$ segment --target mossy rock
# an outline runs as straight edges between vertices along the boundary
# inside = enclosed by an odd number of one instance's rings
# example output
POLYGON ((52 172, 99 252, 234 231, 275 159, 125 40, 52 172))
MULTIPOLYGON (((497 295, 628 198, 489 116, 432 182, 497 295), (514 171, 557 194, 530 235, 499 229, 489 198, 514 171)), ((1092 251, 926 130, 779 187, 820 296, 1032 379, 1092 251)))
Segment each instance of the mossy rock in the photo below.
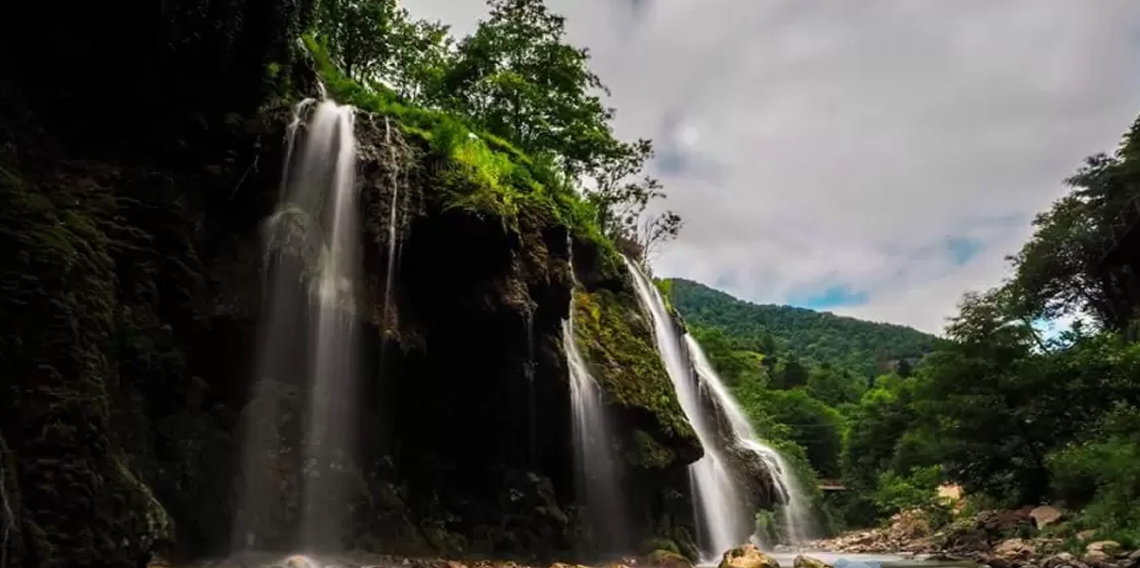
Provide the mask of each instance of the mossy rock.
POLYGON ((702 451, 693 429, 680 405, 673 385, 656 349, 652 332, 632 293, 617 293, 603 288, 590 293, 580 289, 575 294, 574 313, 576 338, 593 375, 602 386, 607 403, 624 409, 633 427, 627 458, 632 465, 653 469, 666 468, 679 462, 686 463, 699 459, 702 451))
POLYGON ((634 429, 631 434, 629 446, 626 452, 626 459, 628 463, 648 469, 663 469, 676 462, 677 458, 676 452, 660 443, 650 434, 641 429, 634 429))
POLYGON ((793 568, 831 568, 829 565, 816 558, 804 555, 797 555, 793 561, 793 568))
POLYGON ((639 544, 638 548, 639 552, 648 556, 656 551, 664 551, 681 554, 680 546, 670 538, 658 536, 654 536, 646 539, 639 544))
POLYGON ((780 568, 778 561, 761 551, 755 546, 751 544, 747 544, 733 548, 725 552, 719 565, 719 568, 780 568))
POLYGON ((684 556, 677 552, 666 550, 655 550, 647 556, 646 563, 653 568, 692 568, 693 564, 684 556))

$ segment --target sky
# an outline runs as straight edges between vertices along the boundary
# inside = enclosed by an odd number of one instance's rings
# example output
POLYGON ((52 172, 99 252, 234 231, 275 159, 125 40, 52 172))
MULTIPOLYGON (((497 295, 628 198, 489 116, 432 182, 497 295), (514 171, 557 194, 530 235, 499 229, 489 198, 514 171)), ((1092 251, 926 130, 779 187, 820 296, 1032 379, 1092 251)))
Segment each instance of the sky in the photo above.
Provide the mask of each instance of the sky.
MULTIPOLYGON (((1067 191, 1063 183, 1087 155, 1112 149, 1140 110, 1140 0, 700 0, 546 0, 551 9, 566 16, 569 42, 590 49, 593 68, 612 92, 607 102, 618 110, 614 127, 621 138, 652 137, 657 150, 652 173, 661 179, 669 196, 659 206, 677 211, 686 222, 680 236, 652 259, 655 275, 691 278, 755 303, 786 303, 939 333, 964 292, 996 286, 1010 272, 1005 257, 1016 252, 1031 233, 1031 218, 1067 191)), ((450 23, 456 35, 468 34, 487 11, 483 0, 404 0, 413 16, 450 23)))

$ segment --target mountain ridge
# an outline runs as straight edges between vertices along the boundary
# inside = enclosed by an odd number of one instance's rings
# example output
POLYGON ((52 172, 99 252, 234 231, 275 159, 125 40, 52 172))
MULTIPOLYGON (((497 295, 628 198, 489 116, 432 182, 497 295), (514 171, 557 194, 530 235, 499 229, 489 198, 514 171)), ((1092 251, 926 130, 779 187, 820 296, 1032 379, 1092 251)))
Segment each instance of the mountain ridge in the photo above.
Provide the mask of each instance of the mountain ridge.
POLYGON ((737 298, 726 292, 692 280, 681 278, 663 279, 673 305, 686 321, 701 326, 719 328, 728 335, 765 354, 790 354, 809 362, 850 368, 870 377, 887 370, 893 361, 918 359, 932 350, 939 340, 937 336, 900 324, 873 321, 795 306, 772 304, 760 304, 737 298))

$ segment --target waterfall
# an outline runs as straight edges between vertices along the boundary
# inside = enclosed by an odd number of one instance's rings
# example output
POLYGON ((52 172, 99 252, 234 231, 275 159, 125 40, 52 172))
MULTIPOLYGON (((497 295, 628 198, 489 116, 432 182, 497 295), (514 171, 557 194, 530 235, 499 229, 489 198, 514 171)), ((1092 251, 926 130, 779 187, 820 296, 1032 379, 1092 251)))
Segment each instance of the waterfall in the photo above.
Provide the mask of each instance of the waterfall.
POLYGON ((235 518, 232 545, 234 552, 266 546, 265 535, 279 535, 299 507, 300 517, 300 545, 310 548, 341 547, 346 483, 336 477, 347 470, 352 460, 359 330, 355 323, 358 273, 361 262, 359 243, 360 222, 355 185, 356 154, 352 107, 308 99, 298 104, 287 132, 281 201, 266 225, 265 279, 256 372, 252 399, 243 416, 243 491, 235 518), (281 430, 290 419, 294 425, 298 414, 303 414, 303 464, 296 464, 294 428, 281 430), (290 483, 296 470, 301 469, 301 488, 290 483), (287 402, 305 397, 307 408, 287 402), (307 121, 302 117, 311 106, 307 121))
POLYGON ((692 423, 706 455, 689 467, 696 501, 697 515, 704 555, 713 560, 724 551, 743 542, 755 532, 754 512, 746 507, 745 493, 731 470, 724 448, 729 445, 752 454, 764 464, 781 501, 786 540, 793 543, 803 541, 809 534, 811 522, 807 503, 790 469, 778 452, 758 439, 746 416, 714 370, 697 342, 689 334, 680 335, 669 315, 659 291, 642 271, 626 258, 640 299, 652 316, 658 348, 678 394, 682 409, 692 423), (717 429, 715 417, 709 416, 698 388, 708 395, 728 420, 730 439, 725 439, 717 429), (696 370, 698 381, 692 381, 689 361, 696 370))
POLYGON ((685 339, 695 369, 703 384, 712 395, 717 404, 728 418, 736 444, 753 453, 765 464, 776 488, 781 494, 785 541, 792 544, 803 542, 812 536, 812 522, 807 500, 804 496, 790 468, 778 452, 758 439, 752 426, 737 402, 725 386, 695 339, 687 333, 685 339))
POLYGON ((569 319, 563 321, 563 342, 569 370, 572 411, 572 429, 576 458, 576 469, 580 499, 585 505, 587 520, 599 552, 608 555, 623 553, 630 549, 629 534, 629 518, 619 486, 619 464, 614 454, 600 387, 591 375, 577 346, 573 327, 573 309, 569 319))
POLYGON ((302 538, 307 548, 342 546, 341 521, 345 509, 343 481, 335 477, 338 471, 344 471, 351 466, 357 380, 358 330, 354 321, 357 295, 356 286, 361 259, 359 247, 360 220, 355 187, 355 144, 352 107, 337 105, 329 100, 319 105, 313 118, 314 132, 324 132, 326 122, 331 136, 322 139, 312 135, 307 140, 301 168, 327 171, 331 165, 326 226, 328 245, 321 264, 314 352, 315 359, 310 376, 310 402, 305 445, 306 468, 305 507, 302 519, 302 538))
POLYGON ((692 425, 705 452, 703 457, 688 467, 694 490, 700 544, 706 561, 712 562, 723 552, 746 541, 755 530, 752 512, 743 507, 744 495, 728 467, 726 457, 716 439, 717 434, 712 417, 707 415, 700 400, 696 382, 692 380, 691 370, 685 357, 685 346, 668 313, 661 295, 646 275, 628 259, 624 259, 633 279, 638 296, 652 317, 657 347, 676 391, 682 409, 692 425))

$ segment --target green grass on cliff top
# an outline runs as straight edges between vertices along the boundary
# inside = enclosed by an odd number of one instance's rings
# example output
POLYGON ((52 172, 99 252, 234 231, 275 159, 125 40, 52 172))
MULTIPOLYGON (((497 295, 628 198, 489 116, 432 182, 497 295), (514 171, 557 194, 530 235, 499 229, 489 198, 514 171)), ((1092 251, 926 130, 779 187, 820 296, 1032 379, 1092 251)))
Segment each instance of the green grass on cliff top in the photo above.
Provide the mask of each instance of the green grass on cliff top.
POLYGON ((598 228, 595 208, 575 190, 573 185, 549 158, 530 156, 503 139, 473 127, 462 117, 442 111, 406 104, 393 92, 380 85, 367 87, 348 77, 331 61, 325 48, 314 38, 306 35, 305 43, 314 60, 320 78, 331 98, 364 111, 396 120, 404 133, 423 140, 432 154, 444 158, 449 166, 442 175, 445 202, 449 208, 460 208, 501 218, 507 226, 516 227, 519 214, 530 213, 567 227, 575 238, 600 245, 600 249, 616 256, 617 250, 611 239, 605 237, 598 228))

